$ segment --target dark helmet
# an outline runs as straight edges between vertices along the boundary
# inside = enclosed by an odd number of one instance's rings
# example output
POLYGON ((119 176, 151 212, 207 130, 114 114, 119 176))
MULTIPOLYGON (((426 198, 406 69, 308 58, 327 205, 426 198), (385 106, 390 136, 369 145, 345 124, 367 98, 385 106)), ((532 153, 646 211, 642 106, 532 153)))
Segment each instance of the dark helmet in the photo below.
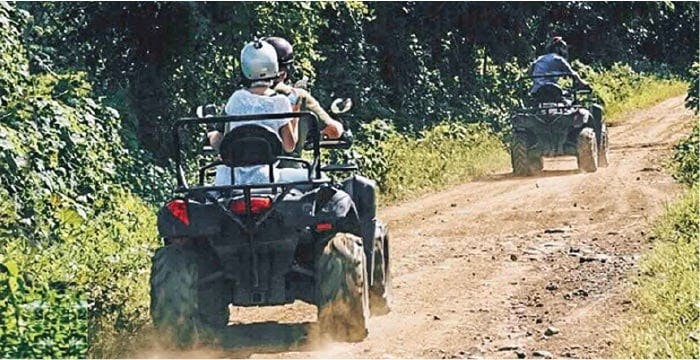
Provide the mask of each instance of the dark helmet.
POLYGON ((568 46, 566 42, 560 37, 558 36, 553 38, 551 42, 547 47, 547 53, 556 53, 568 60, 568 46))
POLYGON ((263 40, 265 41, 273 46, 276 52, 277 56, 277 60, 279 65, 280 71, 286 71, 288 77, 291 77, 293 71, 294 55, 293 51, 293 47, 286 39, 279 37, 268 37, 263 40))

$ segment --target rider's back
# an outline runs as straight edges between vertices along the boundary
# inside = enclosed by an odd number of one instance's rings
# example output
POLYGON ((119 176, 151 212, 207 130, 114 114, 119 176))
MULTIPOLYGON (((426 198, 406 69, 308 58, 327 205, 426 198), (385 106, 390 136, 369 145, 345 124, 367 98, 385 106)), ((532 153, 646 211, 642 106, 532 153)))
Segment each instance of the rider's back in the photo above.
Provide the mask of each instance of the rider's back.
MULTIPOLYGON (((532 75, 537 76, 560 73, 569 74, 575 73, 566 59, 555 53, 549 53, 544 55, 543 55, 536 59, 532 66, 532 75)), ((530 92, 533 94, 543 85, 551 83, 557 83, 559 77, 547 77, 543 78, 533 78, 533 86, 530 92)))
MULTIPOLYGON (((225 111, 227 115, 242 115, 276 113, 286 113, 291 112, 291 105, 286 97, 275 93, 271 90, 267 93, 263 95, 254 94, 245 89, 241 89, 234 92, 228 101, 225 107, 225 111)), ((269 170, 267 165, 257 165, 256 166, 240 167, 235 169, 234 177, 236 184, 248 184, 265 183, 269 182, 269 170)), ((274 120, 260 120, 237 122, 231 122, 226 124, 224 133, 227 133, 233 129, 240 126, 253 124, 265 127, 271 130, 279 136, 279 132, 280 128, 289 123, 290 119, 276 119, 274 120)), ((231 171, 228 167, 222 166, 217 168, 216 185, 225 185, 231 183, 230 175, 231 171)))

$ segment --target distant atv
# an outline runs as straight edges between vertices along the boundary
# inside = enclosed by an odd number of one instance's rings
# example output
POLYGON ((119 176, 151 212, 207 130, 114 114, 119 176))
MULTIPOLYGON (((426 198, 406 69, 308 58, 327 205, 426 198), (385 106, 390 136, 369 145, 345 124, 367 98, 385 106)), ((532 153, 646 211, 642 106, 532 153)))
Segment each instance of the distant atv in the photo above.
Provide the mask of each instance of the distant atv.
MULTIPOLYGON (((576 156, 579 170, 585 172, 594 172, 600 167, 607 167, 608 138, 606 126, 603 117, 603 107, 597 104, 582 104, 578 95, 591 93, 589 89, 579 89, 572 87, 565 89, 556 84, 547 84, 540 87, 528 104, 512 117, 513 132, 511 142, 511 159, 514 174, 518 176, 529 176, 541 171, 543 167, 543 157, 562 156, 576 156)), ((571 74, 553 74, 533 77, 571 77, 571 74)))
MULTIPOLYGON (((176 194, 158 213, 158 230, 165 244, 154 254, 150 282, 151 314, 155 327, 180 346, 189 346, 205 333, 214 335, 229 322, 229 304, 240 306, 263 306, 289 304, 298 299, 317 306, 319 326, 322 332, 342 341, 361 341, 367 336, 368 315, 388 313, 391 288, 387 227, 372 214, 362 214, 349 192, 322 174, 333 171, 353 171, 358 168, 353 164, 321 165, 321 148, 349 148, 351 140, 322 141, 315 114, 307 112, 293 113, 190 118, 177 120, 172 129, 177 147, 175 158, 177 183, 176 194), (197 186, 188 186, 184 172, 179 137, 181 129, 186 126, 296 117, 309 131, 310 159, 285 156, 279 138, 267 128, 248 124, 237 127, 225 134, 220 147, 219 158, 199 168, 197 186), (262 184, 214 186, 204 184, 208 174, 219 165, 230 166, 232 179, 236 167, 263 165, 269 167, 269 182, 262 184), (281 160, 297 163, 308 172, 306 178, 291 183, 276 180, 276 164, 281 160)), ((358 186, 351 190, 357 193, 368 189, 358 186)))

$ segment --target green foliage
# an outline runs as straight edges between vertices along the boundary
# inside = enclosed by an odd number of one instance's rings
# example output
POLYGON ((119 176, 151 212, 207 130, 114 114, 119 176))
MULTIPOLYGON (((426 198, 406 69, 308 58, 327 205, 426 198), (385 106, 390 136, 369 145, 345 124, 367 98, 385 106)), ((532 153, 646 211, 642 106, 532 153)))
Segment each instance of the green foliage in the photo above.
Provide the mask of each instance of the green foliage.
POLYGON ((100 94, 125 100, 112 102, 133 127, 142 146, 152 151, 163 164, 172 151, 167 130, 173 119, 191 114, 195 106, 208 102, 223 102, 237 86, 237 57, 244 43, 256 36, 286 36, 296 47, 298 76, 309 75, 315 95, 326 105, 335 96, 350 96, 363 107, 348 117, 358 129, 359 119, 389 118, 399 131, 416 133, 449 118, 467 122, 488 122, 497 132, 507 127, 507 115, 527 92, 521 71, 540 53, 553 35, 563 35, 571 45, 571 57, 606 66, 625 60, 637 69, 682 72, 697 58, 697 7, 690 3, 591 3, 569 2, 530 3, 418 2, 386 2, 368 3, 346 2, 183 3, 171 2, 135 3, 22 3, 35 16, 29 36, 32 65, 38 68, 55 67, 85 69, 100 94))
POLYGON ((642 273, 632 293, 637 319, 623 330, 617 356, 624 358, 700 358, 700 349, 691 336, 697 337, 700 326, 700 308, 697 303, 700 298, 700 290, 697 285, 698 273, 700 269, 700 243, 698 238, 700 218, 698 204, 698 186, 694 187, 678 202, 670 207, 665 215, 658 221, 655 233, 657 239, 653 250, 643 258, 640 267, 642 273))
POLYGON ((654 233, 656 239, 654 249, 644 257, 640 264, 641 276, 632 293, 638 318, 623 331, 618 348, 619 356, 627 358, 700 358, 700 349, 693 337, 697 338, 700 327, 700 289, 697 285, 698 275, 700 271, 700 207, 698 169, 698 155, 699 143, 698 126, 696 125, 691 134, 676 146, 673 160, 674 178, 690 186, 683 198, 669 207, 664 215, 657 221, 654 233))
POLYGON ((441 123, 423 131, 416 137, 407 136, 398 132, 385 121, 377 120, 362 126, 363 140, 361 145, 356 147, 355 154, 359 161, 363 174, 376 181, 384 200, 395 200, 404 199, 428 189, 434 191, 445 186, 465 182, 472 178, 505 168, 508 164, 508 155, 499 138, 484 124, 441 123))
POLYGON ((687 76, 689 83, 686 100, 686 107, 695 111, 696 116, 700 111, 700 104, 699 100, 700 94, 700 63, 696 62, 691 66, 688 72, 687 76))
POLYGON ((674 172, 673 176, 679 182, 690 185, 697 185, 700 181, 700 160, 699 156, 700 150, 700 129, 696 123, 690 135, 675 146, 672 165, 674 172))
POLYGON ((617 63, 606 69, 595 69, 574 60, 573 66, 592 86, 595 94, 604 105, 606 118, 611 125, 624 120, 622 116, 627 112, 650 106, 669 97, 681 95, 685 92, 686 83, 675 77, 665 78, 656 74, 636 71, 627 64, 617 63))
POLYGON ((134 297, 145 298, 144 270, 156 241, 153 210, 126 189, 134 185, 151 192, 151 199, 158 199, 163 192, 164 181, 147 159, 127 150, 121 141, 119 114, 92 97, 91 87, 82 73, 33 72, 19 38, 28 14, 5 3, 0 3, 0 17, 3 52, 0 64, 0 76, 12 91, 2 93, 0 112, 0 271, 0 355, 4 358, 49 358, 85 357, 88 346, 88 329, 127 329, 145 318, 144 307, 128 300, 134 297))
POLYGON ((87 357, 88 348, 92 357, 101 357, 105 351, 115 351, 104 344, 109 335, 127 341, 148 320, 147 291, 148 268, 152 251, 158 244, 155 227, 154 209, 144 205, 141 200, 127 193, 118 193, 111 195, 109 204, 105 204, 100 214, 88 220, 69 210, 56 214, 60 220, 58 236, 62 243, 38 247, 20 239, 10 239, 1 250, 4 256, 0 261, 6 271, 0 271, 0 294, 5 301, 0 301, 0 314, 16 320, 0 325, 0 354, 4 357, 87 357))
MULTIPOLYGON (((34 277, 23 270, 27 264, 16 261, 17 252, 0 256, 0 315, 3 320, 0 324, 0 358, 35 358, 48 357, 52 358, 83 357, 88 346, 87 331, 87 302, 84 293, 75 292, 64 285, 58 288, 45 278, 34 277)), ((42 257, 33 253, 34 259, 42 257)))

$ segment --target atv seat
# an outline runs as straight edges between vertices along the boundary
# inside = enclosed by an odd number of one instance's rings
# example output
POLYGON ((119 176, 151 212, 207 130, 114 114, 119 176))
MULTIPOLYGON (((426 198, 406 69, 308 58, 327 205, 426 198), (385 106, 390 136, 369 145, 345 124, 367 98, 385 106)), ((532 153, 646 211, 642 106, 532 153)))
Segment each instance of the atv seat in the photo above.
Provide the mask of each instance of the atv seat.
POLYGON ((220 146, 220 152, 223 163, 232 168, 259 165, 272 165, 277 161, 277 157, 283 155, 282 143, 278 135, 271 130, 265 127, 256 125, 244 125, 235 128, 228 132, 224 137, 220 146))
POLYGON ((559 85, 552 83, 547 83, 538 88, 532 95, 534 102, 539 104, 544 103, 560 103, 566 101, 565 97, 567 94, 559 85))
MULTIPOLYGON (((238 184, 243 179, 236 179, 235 168, 267 166, 267 179, 261 179, 259 175, 252 183, 267 183, 305 181, 310 179, 310 169, 285 169, 281 170, 276 167, 281 159, 291 160, 285 155, 280 137, 272 130, 263 126, 250 124, 239 126, 226 133, 221 143, 220 148, 221 163, 230 169, 230 175, 223 176, 217 175, 217 183, 238 184)), ((304 162, 302 159, 297 161, 304 162)), ((259 168, 260 172, 264 170, 259 168)))

